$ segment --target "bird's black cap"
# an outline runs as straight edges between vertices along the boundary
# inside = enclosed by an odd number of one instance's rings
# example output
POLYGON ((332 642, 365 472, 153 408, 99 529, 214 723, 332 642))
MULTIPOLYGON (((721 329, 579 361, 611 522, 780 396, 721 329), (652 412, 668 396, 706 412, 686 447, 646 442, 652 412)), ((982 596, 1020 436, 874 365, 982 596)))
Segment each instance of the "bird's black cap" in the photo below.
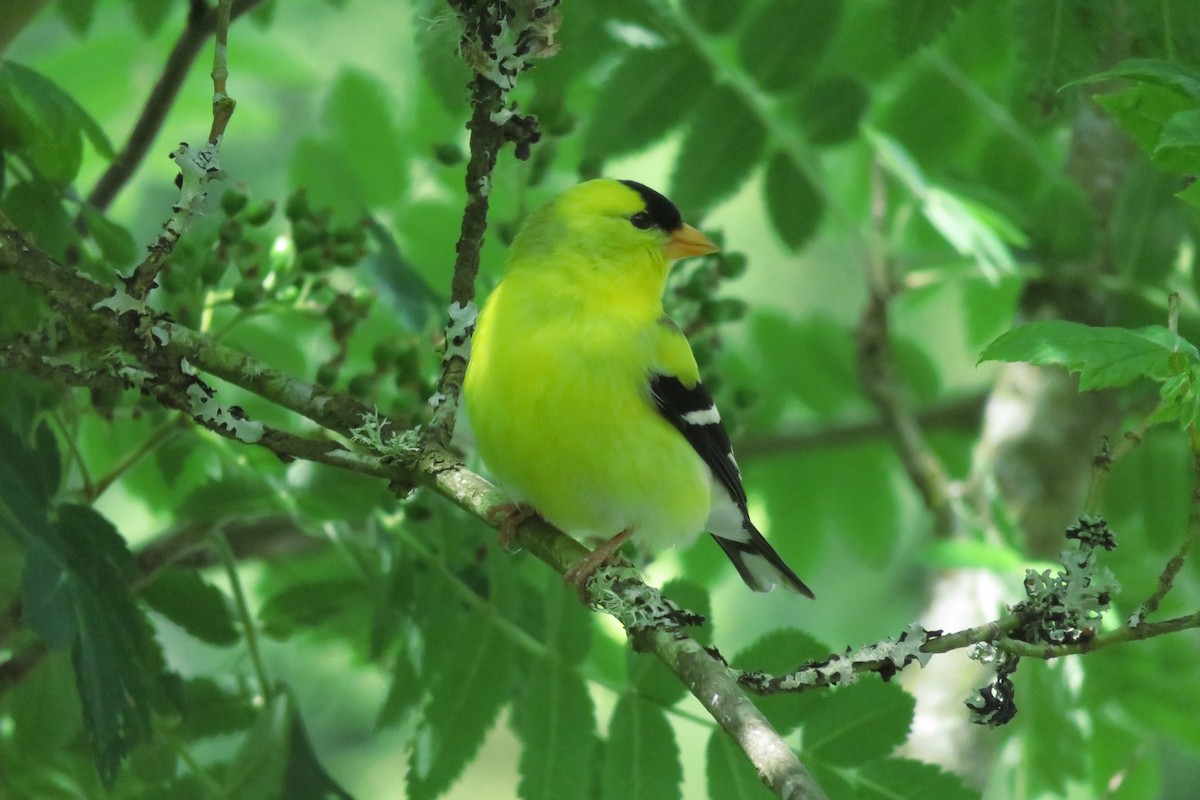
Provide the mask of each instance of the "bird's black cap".
POLYGON ((683 224, 682 217, 677 207, 667 198, 658 192, 638 182, 629 180, 620 180, 619 182, 636 191, 642 198, 648 212, 656 227, 668 232, 678 230, 683 224))

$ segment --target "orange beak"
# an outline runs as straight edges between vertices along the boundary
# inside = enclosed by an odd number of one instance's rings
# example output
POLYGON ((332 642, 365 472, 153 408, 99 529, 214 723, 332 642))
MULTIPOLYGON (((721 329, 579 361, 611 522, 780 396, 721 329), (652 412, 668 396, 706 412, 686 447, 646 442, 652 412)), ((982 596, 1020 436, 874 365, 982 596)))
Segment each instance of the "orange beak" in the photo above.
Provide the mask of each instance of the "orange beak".
POLYGON ((674 260, 717 252, 720 248, 707 237, 694 227, 686 224, 671 233, 671 237, 664 247, 664 255, 669 260, 674 260))

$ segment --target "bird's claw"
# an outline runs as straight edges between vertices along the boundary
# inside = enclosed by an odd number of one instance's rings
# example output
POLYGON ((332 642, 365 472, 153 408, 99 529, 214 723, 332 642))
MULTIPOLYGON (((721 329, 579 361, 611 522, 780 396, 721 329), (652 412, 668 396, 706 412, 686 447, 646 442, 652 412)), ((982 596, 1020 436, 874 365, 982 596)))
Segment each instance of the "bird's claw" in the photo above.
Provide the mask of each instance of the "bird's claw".
POLYGON ((504 550, 511 552, 519 548, 514 547, 518 529, 528 519, 538 516, 536 509, 528 503, 522 502, 506 502, 494 505, 487 509, 486 516, 489 521, 498 527, 499 533, 498 542, 504 550))

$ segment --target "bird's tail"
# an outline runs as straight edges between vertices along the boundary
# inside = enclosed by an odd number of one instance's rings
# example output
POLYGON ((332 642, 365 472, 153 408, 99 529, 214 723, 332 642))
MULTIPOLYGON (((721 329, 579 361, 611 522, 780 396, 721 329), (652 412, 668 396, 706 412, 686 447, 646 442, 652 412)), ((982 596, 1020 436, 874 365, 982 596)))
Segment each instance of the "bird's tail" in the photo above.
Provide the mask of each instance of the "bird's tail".
POLYGON ((745 520, 743 525, 748 537, 746 541, 730 539, 712 533, 714 539, 722 548, 744 581, 753 591, 764 592, 770 591, 777 584, 809 598, 814 598, 813 592, 787 565, 761 534, 749 521, 745 520))

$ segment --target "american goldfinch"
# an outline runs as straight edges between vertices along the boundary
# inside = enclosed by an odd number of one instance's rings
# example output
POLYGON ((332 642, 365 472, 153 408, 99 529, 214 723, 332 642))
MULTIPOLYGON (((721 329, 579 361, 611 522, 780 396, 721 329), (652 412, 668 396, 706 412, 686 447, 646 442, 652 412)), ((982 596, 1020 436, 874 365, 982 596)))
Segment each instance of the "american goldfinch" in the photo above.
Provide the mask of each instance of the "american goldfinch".
POLYGON ((704 530, 712 534, 751 590, 768 591, 777 583, 811 598, 812 594, 751 523, 741 475, 713 398, 700 380, 696 360, 683 333, 665 314, 661 299, 671 261, 717 251, 716 245, 682 219, 674 203, 638 182, 598 179, 575 186, 532 214, 514 241, 504 277, 487 300, 478 320, 464 384, 465 405, 480 456, 502 487, 560 529, 575 535, 600 535, 606 539, 578 577, 584 580, 631 535, 653 551, 686 543, 704 530))

